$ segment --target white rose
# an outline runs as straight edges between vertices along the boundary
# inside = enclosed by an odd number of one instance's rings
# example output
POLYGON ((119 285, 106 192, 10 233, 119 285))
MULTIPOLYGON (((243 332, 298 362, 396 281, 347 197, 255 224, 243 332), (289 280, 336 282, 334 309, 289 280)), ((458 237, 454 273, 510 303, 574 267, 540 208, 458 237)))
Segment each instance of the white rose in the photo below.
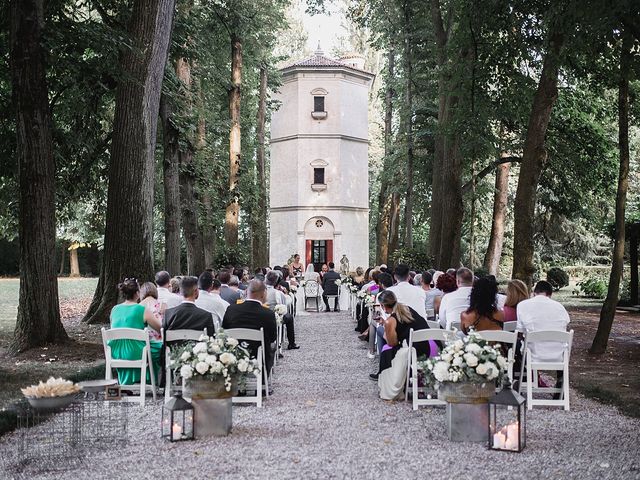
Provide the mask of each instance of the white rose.
POLYGON ((218 373, 222 372, 223 366, 219 361, 215 361, 213 365, 211 365, 211 372, 214 373, 218 374, 218 373))
POLYGON ((507 363, 506 359, 502 356, 500 354, 497 358, 497 362, 500 368, 503 370, 507 368, 507 363))
POLYGON ((191 353, 187 351, 186 351, 184 352, 183 352, 180 358, 183 362, 185 362, 189 360, 191 356, 191 353))
POLYGON ((488 368, 487 363, 482 363, 478 365, 476 369, 477 374, 478 374, 483 376, 487 374, 488 368))
POLYGON ((231 365, 235 364, 237 360, 236 359, 235 355, 234 355, 230 353, 226 352, 220 355, 220 362, 221 362, 225 365, 231 365))
POLYGON ((453 343, 453 348, 457 351, 463 350, 464 348, 464 344, 462 340, 458 340, 453 343))
POLYGON ((449 363, 451 362, 453 357, 452 356, 450 353, 444 353, 441 355, 441 359, 446 362, 449 363))
POLYGON ((209 366, 207 363, 200 361, 202 362, 198 362, 195 367, 196 371, 200 374, 203 375, 208 372, 209 366))
POLYGON ((205 359, 204 360, 207 364, 211 365, 217 361, 217 357, 214 355, 207 355, 205 359))
POLYGON ((207 344, 208 343, 202 342, 198 342, 193 348, 193 353, 196 354, 202 353, 206 353, 208 349, 207 344))
POLYGON ((276 314, 280 315, 284 315, 287 313, 287 309, 286 305, 280 304, 279 304, 275 306, 274 310, 276 314))
POLYGON ((453 360, 453 366, 460 367, 462 366, 463 362, 462 358, 460 356, 456 356, 453 360))
POLYGON ((469 367, 474 367, 478 365, 478 359, 474 354, 470 353, 467 353, 463 355, 466 362, 469 367))
POLYGON ((211 338, 207 335, 203 333, 199 338, 198 341, 203 342, 209 341, 210 339, 211 338))
POLYGON ((220 347, 223 347, 225 343, 225 340, 222 338, 218 338, 217 337, 216 342, 220 347))
POLYGON ((221 349, 219 345, 215 344, 212 347, 212 351, 215 353, 220 353, 221 351, 221 349))
POLYGON ((485 362, 484 365, 486 366, 487 372, 487 378, 490 380, 495 379, 498 375, 498 369, 496 365, 492 362, 485 362))
POLYGON ((247 371, 249 367, 249 363, 245 360, 243 359, 238 362, 238 366, 237 367, 239 371, 243 373, 247 371))
POLYGON ((448 380, 449 376, 449 365, 445 362, 437 362, 433 369, 434 376, 439 382, 443 382, 448 380))
POLYGON ((185 365, 181 367, 180 372, 180 376, 185 379, 190 379, 193 375, 193 371, 192 367, 188 365, 185 365))
POLYGON ((466 345, 465 351, 471 353, 476 354, 482 351, 482 349, 478 344, 472 343, 470 343, 466 345))
POLYGON ((197 356, 198 361, 203 362, 205 361, 208 356, 209 355, 205 352, 203 353, 198 353, 197 356))
POLYGON ((233 338, 228 338, 227 341, 227 345, 231 347, 235 347, 238 346, 239 343, 237 339, 233 338))

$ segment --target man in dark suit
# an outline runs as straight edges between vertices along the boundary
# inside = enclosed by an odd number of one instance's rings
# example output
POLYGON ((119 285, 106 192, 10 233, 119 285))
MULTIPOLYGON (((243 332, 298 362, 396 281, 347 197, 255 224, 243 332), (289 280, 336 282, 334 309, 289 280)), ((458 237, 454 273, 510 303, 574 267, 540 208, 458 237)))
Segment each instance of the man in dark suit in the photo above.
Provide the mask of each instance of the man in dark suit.
POLYGON ((236 304, 238 299, 242 296, 240 291, 232 289, 229 285, 231 278, 231 273, 227 270, 223 270, 219 272, 218 278, 222 285, 220 289, 220 297, 231 305, 236 304))
POLYGON ((334 282, 341 278, 340 274, 334 271, 335 266, 333 262, 329 262, 328 266, 330 270, 324 274, 322 281, 323 295, 323 300, 328 313, 330 309, 328 301, 328 296, 335 296, 334 311, 337 312, 339 311, 339 301, 338 297, 339 291, 339 286, 334 282))
MULTIPOLYGON (((267 295, 267 290, 264 282, 255 279, 249 282, 246 300, 240 304, 231 304, 227 309, 222 324, 222 329, 243 328, 258 330, 263 327, 264 335, 266 369, 265 376, 270 372, 273 363, 274 355, 274 351, 270 344, 276 342, 277 336, 277 327, 275 314, 268 308, 264 306, 267 295)), ((247 342, 251 356, 255 358, 259 345, 257 342, 247 342)))
POLYGON ((198 278, 186 276, 182 278, 180 287, 182 295, 184 299, 181 304, 166 311, 162 325, 165 330, 177 330, 181 329, 202 330, 206 328, 209 336, 215 335, 215 330, 211 313, 196 306, 195 301, 198 297, 198 278))

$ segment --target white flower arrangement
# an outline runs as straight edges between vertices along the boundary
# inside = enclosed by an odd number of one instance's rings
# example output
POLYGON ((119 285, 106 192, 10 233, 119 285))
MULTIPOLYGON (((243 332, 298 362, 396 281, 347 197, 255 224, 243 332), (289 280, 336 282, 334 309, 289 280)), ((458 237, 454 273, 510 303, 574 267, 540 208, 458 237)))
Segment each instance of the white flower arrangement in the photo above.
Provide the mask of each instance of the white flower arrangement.
POLYGON ((365 299, 365 304, 367 307, 371 307, 375 304, 376 296, 375 294, 367 294, 367 295, 365 299))
POLYGON ((294 285, 290 285, 289 290, 290 288, 290 292, 295 293, 297 292, 298 288, 298 287, 294 285))
POLYGON ((363 291, 361 290, 357 292, 357 296, 359 299, 363 299, 369 294, 365 291, 363 291))
POLYGON ((358 288, 356 285, 351 285, 350 287, 350 291, 353 293, 357 293, 359 289, 358 288))
POLYGON ((507 361, 499 349, 472 332, 466 337, 448 343, 439 356, 431 358, 418 362, 418 369, 422 371, 428 384, 435 385, 445 382, 461 382, 466 381, 475 382, 494 381, 501 382, 507 366, 507 361))
POLYGON ((244 384, 247 374, 252 373, 257 376, 260 372, 255 359, 251 359, 245 343, 240 344, 237 339, 226 336, 223 330, 219 330, 214 338, 203 334, 196 343, 188 343, 181 347, 173 349, 171 356, 170 365, 175 372, 177 377, 181 377, 187 380, 197 375, 213 381, 223 377, 227 392, 231 390, 233 378, 238 378, 240 385, 244 384))
POLYGON ((299 282, 301 287, 304 287, 306 284, 307 283, 306 280, 302 280, 299 282))
POLYGON ((283 320, 284 315, 286 314, 288 310, 286 305, 282 304, 277 304, 274 308, 274 312, 276 317, 276 321, 277 325, 281 325, 283 320))
POLYGON ((342 281, 340 279, 336 279, 334 283, 335 283, 336 286, 340 286, 342 285, 342 281))

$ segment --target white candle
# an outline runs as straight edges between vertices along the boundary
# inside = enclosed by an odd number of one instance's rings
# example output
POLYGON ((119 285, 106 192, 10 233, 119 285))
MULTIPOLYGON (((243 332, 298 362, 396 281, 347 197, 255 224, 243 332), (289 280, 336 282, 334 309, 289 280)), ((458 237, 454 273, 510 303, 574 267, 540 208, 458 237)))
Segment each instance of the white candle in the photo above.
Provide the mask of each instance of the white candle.
POLYGON ((507 425, 507 437, 505 445, 505 448, 513 450, 517 450, 519 442, 518 431, 518 422, 507 425))
POLYGON ((179 440, 181 437, 182 432, 182 428, 178 424, 174 424, 172 428, 172 433, 174 441, 175 440, 179 440))
POLYGON ((505 439, 505 435, 499 432, 493 435, 493 447, 496 448, 502 448, 504 447, 505 439))

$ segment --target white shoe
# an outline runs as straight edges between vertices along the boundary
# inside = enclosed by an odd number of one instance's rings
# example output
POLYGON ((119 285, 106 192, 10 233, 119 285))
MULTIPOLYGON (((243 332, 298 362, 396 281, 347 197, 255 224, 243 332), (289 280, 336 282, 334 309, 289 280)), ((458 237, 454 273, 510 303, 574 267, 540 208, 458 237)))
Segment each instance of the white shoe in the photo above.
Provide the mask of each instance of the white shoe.
POLYGON ((375 354, 374 354, 370 352, 367 353, 367 358, 372 359, 376 358, 375 357, 375 354))

